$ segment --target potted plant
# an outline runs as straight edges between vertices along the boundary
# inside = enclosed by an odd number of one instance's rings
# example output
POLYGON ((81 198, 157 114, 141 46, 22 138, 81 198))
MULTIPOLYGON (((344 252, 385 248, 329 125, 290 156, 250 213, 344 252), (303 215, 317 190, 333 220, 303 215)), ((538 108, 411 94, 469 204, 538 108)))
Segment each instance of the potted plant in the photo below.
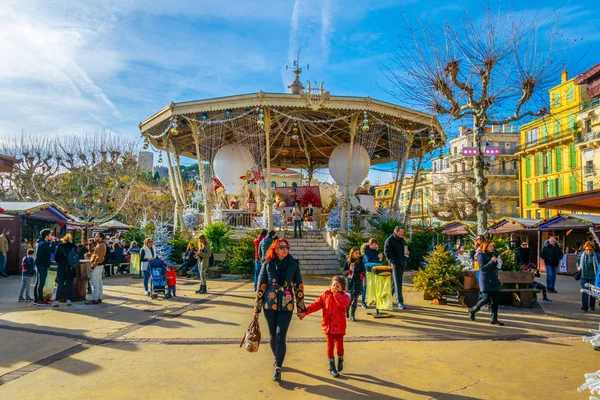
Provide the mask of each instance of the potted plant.
POLYGON ((441 245, 437 245, 431 253, 425 257, 425 267, 418 270, 413 279, 415 289, 423 291, 425 295, 430 295, 433 299, 433 304, 446 304, 446 300, 443 297, 448 294, 456 292, 462 286, 459 277, 461 271, 461 267, 457 265, 456 261, 453 255, 441 245))
POLYGON ((226 259, 226 255, 225 251, 232 245, 234 231, 226 222, 218 221, 207 225, 201 232, 207 239, 211 246, 211 250, 215 261, 223 261, 226 259))
POLYGON ((255 255, 254 240, 261 231, 251 231, 245 236, 239 239, 239 240, 233 247, 231 252, 229 252, 228 261, 227 259, 230 272, 234 274, 240 274, 242 279, 248 279, 253 278, 254 274, 255 260, 255 255))

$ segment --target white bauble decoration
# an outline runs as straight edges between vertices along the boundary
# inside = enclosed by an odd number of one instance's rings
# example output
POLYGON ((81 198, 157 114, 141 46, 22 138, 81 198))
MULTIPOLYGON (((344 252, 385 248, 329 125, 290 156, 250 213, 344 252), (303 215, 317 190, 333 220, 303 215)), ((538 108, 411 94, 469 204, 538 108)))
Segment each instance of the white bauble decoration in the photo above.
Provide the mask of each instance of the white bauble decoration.
POLYGON ((220 148, 216 153, 213 164, 213 170, 215 175, 223 185, 229 195, 237 195, 241 194, 245 181, 240 178, 246 175, 248 171, 252 169, 253 165, 253 159, 249 150, 245 147, 238 144, 229 144, 220 148))
MULTIPOLYGON (((370 159, 368 153, 362 145, 354 144, 350 174, 349 185, 349 196, 353 196, 359 186, 367 176, 370 168, 370 159)), ((336 147, 331 154, 329 160, 329 171, 336 183, 340 186, 340 190, 344 193, 344 187, 346 183, 346 178, 348 165, 348 161, 350 149, 350 144, 346 143, 336 147)))

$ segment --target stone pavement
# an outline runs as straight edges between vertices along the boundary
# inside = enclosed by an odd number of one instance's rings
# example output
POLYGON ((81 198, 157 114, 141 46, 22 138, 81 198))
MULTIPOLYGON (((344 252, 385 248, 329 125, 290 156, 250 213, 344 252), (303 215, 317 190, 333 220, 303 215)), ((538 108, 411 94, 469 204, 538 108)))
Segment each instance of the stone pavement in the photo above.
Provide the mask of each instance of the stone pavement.
MULTIPOLYGON (((434 306, 423 300, 422 293, 412 291, 410 285, 405 286, 407 310, 392 313, 392 318, 375 320, 360 308, 357 315, 359 322, 349 323, 346 339, 346 366, 341 379, 331 378, 327 370, 324 336, 320 331, 320 315, 312 315, 301 321, 294 318, 288 334, 288 350, 281 385, 272 382, 272 357, 268 344, 268 332, 262 316, 263 343, 258 353, 248 353, 239 348, 240 341, 251 318, 253 297, 252 286, 249 282, 223 280, 209 281, 209 295, 196 295, 197 281, 178 279, 178 298, 153 300, 144 296, 140 280, 120 276, 105 279, 105 302, 97 307, 76 303, 73 307, 43 308, 15 302, 19 284, 18 277, 0 281, 0 399, 56 399, 74 396, 84 399, 134 399, 151 397, 177 399, 205 398, 226 399, 298 398, 463 399, 587 399, 587 395, 577 393, 576 388, 584 382, 583 374, 600 370, 600 354, 580 339, 589 329, 598 327, 600 312, 584 314, 579 308, 578 281, 560 275, 552 302, 530 310, 502 306, 499 316, 508 326, 502 327, 491 326, 484 312, 479 313, 477 322, 470 321, 464 308, 451 300, 448 306, 434 306)), ((308 301, 315 299, 328 286, 329 278, 305 277, 308 301)))

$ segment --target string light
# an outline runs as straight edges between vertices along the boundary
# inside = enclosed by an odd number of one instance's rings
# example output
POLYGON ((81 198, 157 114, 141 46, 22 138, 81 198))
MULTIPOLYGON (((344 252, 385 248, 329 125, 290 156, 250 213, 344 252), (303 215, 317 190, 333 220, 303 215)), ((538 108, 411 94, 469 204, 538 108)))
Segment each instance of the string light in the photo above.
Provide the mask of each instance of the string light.
POLYGON ((162 155, 162 151, 159 151, 158 162, 158 163, 162 163, 163 161, 162 155))
POLYGON ((263 109, 261 108, 259 113, 258 116, 257 125, 262 128, 263 126, 264 128, 264 118, 263 109))
POLYGON ((363 124, 362 129, 365 133, 366 132, 369 130, 369 123, 367 113, 366 111, 363 111, 363 124))
POLYGON ((354 113, 340 117, 332 119, 322 120, 313 120, 297 117, 283 112, 275 109, 270 110, 276 114, 286 117, 288 119, 299 122, 312 123, 331 123, 347 119, 358 113, 354 113))

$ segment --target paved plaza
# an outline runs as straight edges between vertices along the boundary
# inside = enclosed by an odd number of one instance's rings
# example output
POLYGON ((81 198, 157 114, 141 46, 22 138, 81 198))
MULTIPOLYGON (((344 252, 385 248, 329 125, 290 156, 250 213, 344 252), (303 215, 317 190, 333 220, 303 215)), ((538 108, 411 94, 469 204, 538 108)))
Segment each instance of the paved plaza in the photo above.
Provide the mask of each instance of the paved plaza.
MULTIPOLYGON (((272 357, 268 344, 268 331, 261 315, 263 342, 258 353, 248 353, 238 346, 252 315, 253 292, 251 282, 234 280, 209 281, 209 295, 196 295, 197 281, 178 280, 178 298, 152 300, 144 296, 140 280, 119 276, 105 279, 105 303, 88 307, 80 302, 69 308, 62 304, 58 309, 37 307, 15 301, 19 283, 18 277, 0 280, 0 399, 9 400, 77 398, 86 399, 234 399, 319 398, 342 399, 586 399, 587 395, 577 393, 576 388, 584 382, 584 374, 600 369, 600 354, 580 339, 588 330, 599 327, 600 311, 585 314, 580 311, 577 281, 560 275, 553 301, 530 310, 502 306, 499 318, 508 325, 504 327, 491 326, 484 312, 479 313, 477 323, 470 322, 465 309, 451 300, 448 306, 433 306, 409 285, 405 286, 407 310, 393 313, 392 318, 374 320, 365 310, 358 309, 356 323, 349 322, 346 343, 345 369, 339 379, 329 376, 325 353, 325 339, 320 330, 320 314, 311 315, 302 321, 294 318, 288 336, 288 348, 281 384, 272 382, 272 357)), ((313 300, 326 289, 329 279, 320 277, 305 277, 307 300, 313 300)))

